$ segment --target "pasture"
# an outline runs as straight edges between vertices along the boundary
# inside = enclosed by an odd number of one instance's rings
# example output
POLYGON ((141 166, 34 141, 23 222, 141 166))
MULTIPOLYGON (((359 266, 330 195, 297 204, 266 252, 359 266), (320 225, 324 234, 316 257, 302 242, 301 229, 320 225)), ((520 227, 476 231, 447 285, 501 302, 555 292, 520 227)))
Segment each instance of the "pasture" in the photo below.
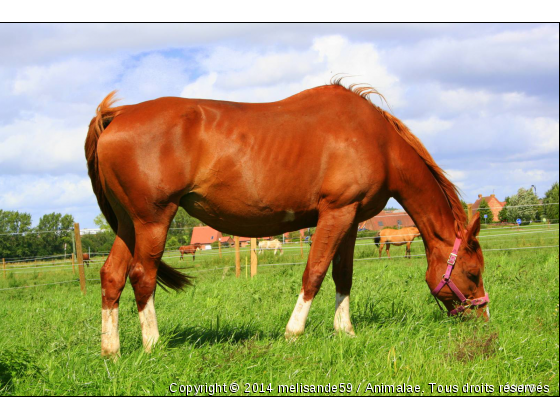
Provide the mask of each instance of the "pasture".
POLYGON ((333 334, 335 292, 330 270, 311 308, 304 335, 293 342, 285 341, 284 330, 298 296, 308 246, 304 244, 304 259, 300 255, 299 244, 285 244, 283 257, 269 251, 259 256, 258 276, 246 277, 244 264, 250 248, 241 248, 242 273, 236 279, 233 249, 224 249, 221 259, 215 250, 198 252, 194 264, 190 258, 180 261, 178 251, 167 252, 163 260, 196 276, 195 286, 179 294, 158 291, 155 300, 161 339, 151 355, 143 352, 139 320, 132 289, 127 283, 120 305, 121 358, 115 362, 100 357, 101 304, 99 273, 103 258, 97 255, 86 270, 88 294, 84 297, 70 265, 60 260, 9 264, 5 279, 0 275, 0 395, 180 395, 179 385, 197 385, 199 395, 213 394, 217 384, 229 386, 221 395, 558 395, 559 361, 559 272, 558 225, 481 230, 480 239, 485 259, 484 285, 490 296, 491 322, 450 318, 440 312, 423 279, 427 265, 421 240, 414 240, 411 259, 404 259, 405 247, 391 248, 391 260, 376 258, 378 251, 371 238, 361 238, 356 245, 351 306, 351 314, 357 337, 333 334), (329 384, 339 387, 333 392, 310 387, 329 384), (404 388, 404 393, 397 393, 397 385, 419 386, 419 391, 404 388), (229 387, 234 382, 240 386, 235 394, 229 387), (518 392, 518 385, 535 385, 518 392))

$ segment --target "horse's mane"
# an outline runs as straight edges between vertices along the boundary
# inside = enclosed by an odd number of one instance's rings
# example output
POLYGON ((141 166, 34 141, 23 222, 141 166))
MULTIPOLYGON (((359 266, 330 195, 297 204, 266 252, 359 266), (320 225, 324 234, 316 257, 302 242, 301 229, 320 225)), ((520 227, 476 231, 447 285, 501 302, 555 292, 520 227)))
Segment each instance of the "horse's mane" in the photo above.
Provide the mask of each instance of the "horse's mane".
POLYGON ((438 166, 422 143, 409 129, 403 122, 388 112, 373 104, 369 96, 372 94, 378 95, 381 99, 387 103, 385 97, 374 88, 366 84, 352 84, 347 87, 341 83, 345 76, 332 78, 330 84, 340 86, 358 95, 371 103, 391 125, 395 130, 418 154, 426 164, 442 191, 448 202, 455 220, 455 229, 459 236, 463 238, 467 219, 459 197, 459 192, 457 188, 446 176, 445 172, 438 166))

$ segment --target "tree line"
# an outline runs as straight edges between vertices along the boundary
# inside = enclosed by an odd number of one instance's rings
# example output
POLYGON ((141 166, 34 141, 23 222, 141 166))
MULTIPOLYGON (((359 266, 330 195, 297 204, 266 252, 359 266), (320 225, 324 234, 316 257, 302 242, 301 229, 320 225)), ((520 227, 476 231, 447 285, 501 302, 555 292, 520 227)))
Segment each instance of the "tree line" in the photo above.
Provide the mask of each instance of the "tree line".
MULTIPOLYGON (((52 213, 43 215, 36 226, 32 228, 32 218, 29 213, 14 211, 5 211, 0 209, 0 258, 11 259, 69 254, 73 253, 74 218, 71 214, 52 213)), ((184 209, 180 208, 171 225, 166 246, 170 248, 177 247, 191 243, 192 227, 204 225, 199 220, 189 215, 184 209)), ((94 223, 100 228, 100 232, 81 235, 82 247, 84 252, 109 252, 115 239, 115 234, 109 226, 104 217, 100 214, 94 219, 94 223)))
POLYGON ((41 217, 37 226, 32 228, 32 219, 29 213, 14 211, 5 211, 0 209, 0 257, 8 259, 19 257, 43 256, 64 254, 65 246, 69 255, 72 251, 74 217, 68 214, 50 213, 41 217))

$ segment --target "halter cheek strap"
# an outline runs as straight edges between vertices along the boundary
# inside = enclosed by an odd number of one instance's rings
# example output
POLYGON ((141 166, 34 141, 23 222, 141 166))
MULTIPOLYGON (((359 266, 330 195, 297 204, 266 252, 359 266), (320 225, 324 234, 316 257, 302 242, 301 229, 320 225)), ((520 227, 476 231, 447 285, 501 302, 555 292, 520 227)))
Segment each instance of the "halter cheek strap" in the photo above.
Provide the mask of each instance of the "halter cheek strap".
POLYGON ((487 292, 484 297, 468 300, 450 278, 457 259, 459 248, 462 242, 461 238, 457 237, 454 244, 453 249, 447 261, 447 269, 440 282, 436 288, 431 292, 434 297, 439 307, 443 310, 437 298, 437 296, 443 287, 447 285, 457 297, 461 301, 461 305, 450 311, 448 311, 448 316, 452 316, 464 311, 470 307, 477 307, 489 302, 489 297, 487 292))

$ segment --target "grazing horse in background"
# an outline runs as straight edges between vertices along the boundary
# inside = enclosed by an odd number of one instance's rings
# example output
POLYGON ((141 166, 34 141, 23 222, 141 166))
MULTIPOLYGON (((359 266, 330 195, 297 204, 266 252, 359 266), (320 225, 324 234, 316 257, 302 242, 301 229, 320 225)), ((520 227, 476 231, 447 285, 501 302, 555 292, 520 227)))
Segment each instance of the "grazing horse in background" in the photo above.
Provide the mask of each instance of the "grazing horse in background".
POLYGON ((83 253, 82 256, 83 263, 85 263, 89 269, 90 257, 88 253, 83 253))
POLYGON ((185 259, 183 258, 185 253, 190 254, 192 254, 193 260, 194 262, 195 258, 195 254, 197 250, 202 249, 200 243, 195 243, 195 244, 178 247, 181 254, 180 260, 181 260, 185 259))
POLYGON ((259 250, 259 254, 260 254, 265 250, 270 250, 274 249, 274 255, 276 255, 277 251, 280 250, 280 255, 283 255, 282 243, 277 239, 275 239, 270 241, 266 240, 264 241, 260 241, 258 245, 259 250))
POLYGON ((343 87, 339 78, 331 84, 307 90, 278 102, 248 103, 167 97, 132 105, 114 107, 114 91, 103 100, 90 124, 85 146, 88 171, 100 208, 116 235, 112 249, 101 271, 102 307, 102 354, 113 356, 119 354, 118 310, 120 296, 128 276, 133 287, 141 324, 144 349, 149 352, 159 337, 153 296, 157 285, 178 291, 191 284, 189 277, 172 268, 162 261, 168 229, 179 207, 213 228, 233 235, 255 237, 271 236, 316 226, 297 302, 286 328, 285 335, 289 339, 303 333, 309 310, 331 263, 336 292, 334 327, 337 331, 354 334, 349 312, 354 250, 359 224, 379 213, 392 196, 402 205, 422 232, 428 263, 425 279, 433 293, 449 311, 468 310, 486 316, 487 297, 482 280, 483 256, 476 236, 481 228, 478 212, 469 226, 456 189, 422 144, 399 119, 371 103, 367 95, 379 93, 369 86, 343 87))
POLYGON ((374 239, 375 244, 379 247, 379 258, 381 258, 383 247, 386 246, 387 257, 390 258, 390 254, 389 250, 391 245, 400 246, 406 244, 405 258, 410 258, 410 250, 412 241, 417 237, 422 236, 416 227, 407 227, 399 230, 391 229, 382 229, 374 239))

